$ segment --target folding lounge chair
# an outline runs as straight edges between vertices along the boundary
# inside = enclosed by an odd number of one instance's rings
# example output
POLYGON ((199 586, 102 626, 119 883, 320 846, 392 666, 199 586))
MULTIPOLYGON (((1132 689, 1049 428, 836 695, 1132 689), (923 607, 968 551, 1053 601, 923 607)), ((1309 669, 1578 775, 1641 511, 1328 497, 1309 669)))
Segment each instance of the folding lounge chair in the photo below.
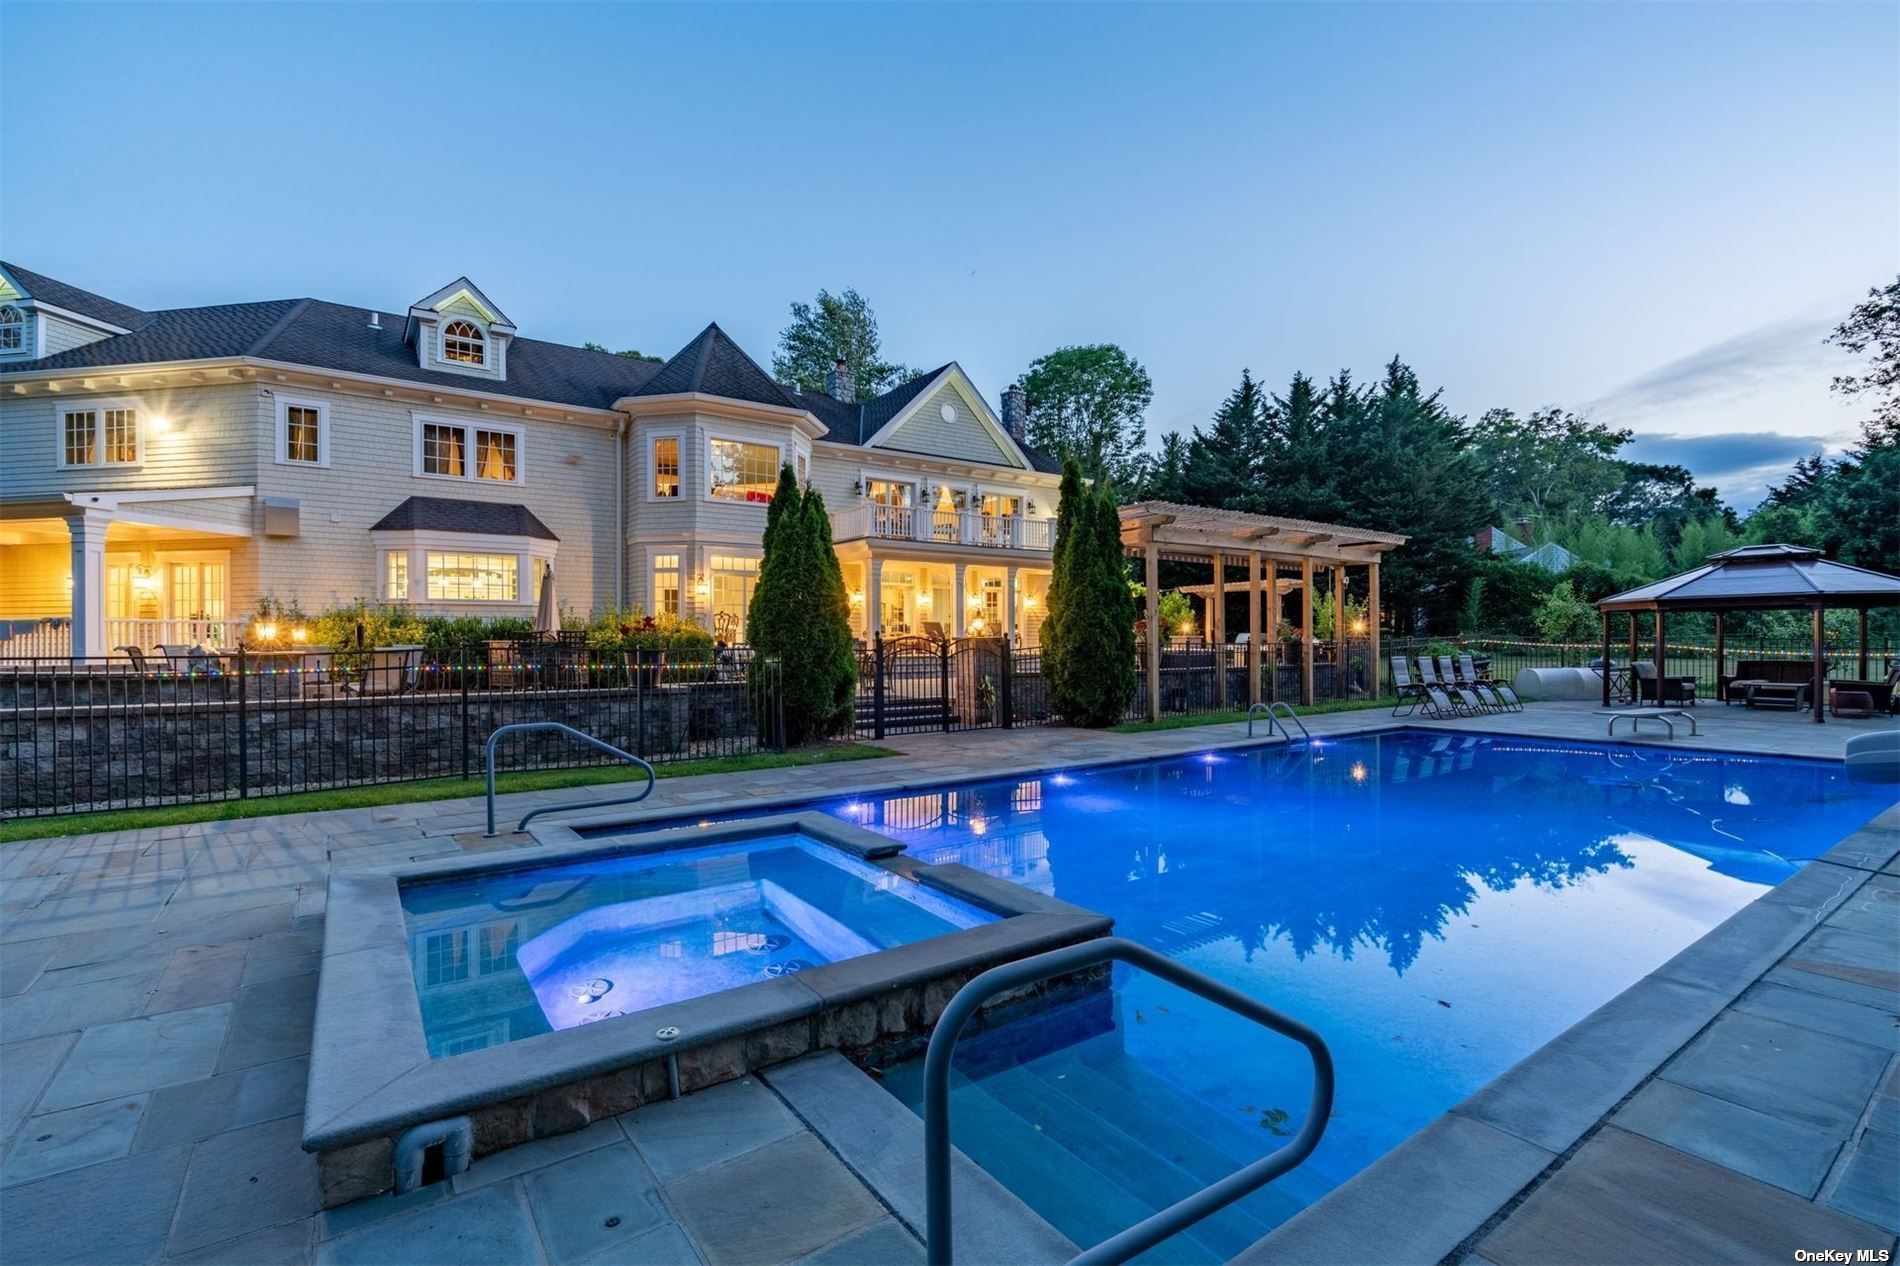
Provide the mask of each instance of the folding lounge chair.
MULTIPOLYGON (((1461 655, 1456 663, 1449 657, 1439 657, 1441 675, 1447 683, 1455 683, 1458 688, 1470 690, 1478 699, 1485 710, 1493 712, 1503 712, 1513 710, 1495 684, 1478 677, 1470 655, 1461 655)), ((1516 699, 1513 693, 1512 702, 1516 699)))
POLYGON ((1390 659, 1392 678, 1397 698, 1392 716, 1401 716, 1400 709, 1404 707, 1406 716, 1417 710, 1426 700, 1425 688, 1419 683, 1412 680, 1406 657, 1394 654, 1390 659))
POLYGON ((1502 710, 1514 712, 1522 710, 1523 705, 1510 686, 1476 673, 1472 655, 1460 654, 1458 661, 1460 676, 1483 696, 1488 690, 1502 710))
POLYGON ((1421 656, 1418 661, 1420 681, 1430 690, 1434 685, 1449 697, 1449 701, 1457 705, 1454 709, 1454 715, 1480 715, 1486 711, 1485 704, 1473 690, 1456 682, 1449 671, 1449 659, 1443 661, 1446 671, 1440 675, 1430 656, 1421 656))

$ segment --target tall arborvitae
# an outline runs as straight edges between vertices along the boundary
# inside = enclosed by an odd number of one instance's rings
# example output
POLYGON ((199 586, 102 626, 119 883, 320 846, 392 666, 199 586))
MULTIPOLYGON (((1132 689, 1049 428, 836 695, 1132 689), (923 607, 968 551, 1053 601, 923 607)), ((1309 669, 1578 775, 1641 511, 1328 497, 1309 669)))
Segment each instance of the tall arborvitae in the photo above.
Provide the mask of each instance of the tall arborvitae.
POLYGON ((1106 484, 1075 491, 1068 530, 1068 546, 1060 551, 1058 561, 1059 589, 1052 578, 1048 617, 1060 623, 1059 673, 1050 678, 1045 667, 1053 709, 1073 724, 1098 728, 1116 723, 1132 697, 1136 682, 1133 601, 1126 576, 1115 495, 1106 484))
POLYGON ((1039 632, 1041 673, 1052 689, 1062 675, 1065 649, 1065 620, 1069 579, 1066 558, 1075 540, 1075 524, 1086 493, 1078 464, 1071 459, 1064 461, 1062 477, 1059 489, 1051 575, 1045 598, 1045 617, 1039 632))
POLYGON ((748 612, 748 638, 756 653, 748 670, 759 700, 770 701, 774 687, 782 703, 785 740, 793 745, 833 736, 849 723, 855 683, 855 660, 851 653, 848 603, 822 500, 815 490, 800 491, 792 466, 784 465, 768 515, 758 582, 748 612))

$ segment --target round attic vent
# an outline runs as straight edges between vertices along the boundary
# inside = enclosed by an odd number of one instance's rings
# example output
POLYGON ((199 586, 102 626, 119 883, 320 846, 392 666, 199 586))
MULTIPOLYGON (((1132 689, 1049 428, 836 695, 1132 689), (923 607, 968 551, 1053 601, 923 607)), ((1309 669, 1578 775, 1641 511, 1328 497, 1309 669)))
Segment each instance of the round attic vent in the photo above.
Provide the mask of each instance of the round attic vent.
POLYGON ((957 419, 957 413, 955 407, 948 403, 944 403, 940 408, 940 415, 945 422, 954 424, 957 419))

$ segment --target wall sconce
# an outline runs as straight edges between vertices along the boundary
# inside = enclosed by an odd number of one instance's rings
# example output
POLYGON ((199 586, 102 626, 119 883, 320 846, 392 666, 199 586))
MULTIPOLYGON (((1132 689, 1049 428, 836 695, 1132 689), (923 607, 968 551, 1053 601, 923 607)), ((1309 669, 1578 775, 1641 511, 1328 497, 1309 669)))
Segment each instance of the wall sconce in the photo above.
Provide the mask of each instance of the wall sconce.
POLYGON ((929 610, 932 605, 932 595, 927 592, 920 592, 916 598, 917 607, 921 610, 929 610))
POLYGON ((700 574, 694 579, 693 591, 696 598, 703 600, 709 597, 710 591, 710 581, 704 574, 700 574))
POLYGON ((862 496, 864 491, 864 486, 862 477, 854 481, 853 488, 853 492, 854 496, 862 496))
POLYGON ((273 623, 264 623, 256 625, 254 631, 260 642, 274 642, 277 638, 279 630, 277 625, 273 623))
POLYGON ((163 435, 169 433, 172 427, 172 421, 167 415, 157 415, 147 419, 146 423, 155 435, 163 435))
POLYGON ((302 626, 296 626, 291 631, 291 640, 295 643, 301 644, 307 642, 308 638, 308 630, 302 626))
POLYGON ((1022 599, 1023 606, 1027 609, 1033 609, 1037 604, 1037 598, 1032 594, 1025 594, 1022 599))
POLYGON ((861 607, 865 601, 865 596, 862 590, 852 590, 849 594, 849 600, 852 606, 857 607, 861 607))
POLYGON ((1036 503, 1032 497, 1026 502, 1027 514, 1032 517, 1038 515, 1038 508, 1036 503))
POLYGON ((158 578, 153 568, 144 564, 140 564, 134 567, 131 581, 132 587, 135 592, 142 594, 150 594, 155 592, 158 586, 158 578))

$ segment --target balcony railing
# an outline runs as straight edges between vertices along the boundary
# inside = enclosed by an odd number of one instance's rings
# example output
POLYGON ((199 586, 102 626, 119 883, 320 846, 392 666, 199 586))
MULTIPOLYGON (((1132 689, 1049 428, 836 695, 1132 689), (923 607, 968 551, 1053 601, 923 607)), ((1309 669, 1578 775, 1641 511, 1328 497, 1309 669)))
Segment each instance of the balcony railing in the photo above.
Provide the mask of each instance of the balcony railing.
POLYGON ((1046 552, 1052 550, 1054 521, 1015 515, 991 515, 978 512, 892 506, 870 503, 831 512, 834 540, 879 539, 1011 550, 1046 552))
MULTIPOLYGON (((202 619, 168 618, 154 619, 108 618, 104 621, 105 643, 95 654, 114 654, 119 647, 128 645, 152 652, 165 645, 198 646, 211 650, 233 647, 244 632, 246 619, 202 619)), ((37 621, 0 619, 0 658, 61 657, 71 654, 72 639, 70 617, 47 617, 37 621)))

